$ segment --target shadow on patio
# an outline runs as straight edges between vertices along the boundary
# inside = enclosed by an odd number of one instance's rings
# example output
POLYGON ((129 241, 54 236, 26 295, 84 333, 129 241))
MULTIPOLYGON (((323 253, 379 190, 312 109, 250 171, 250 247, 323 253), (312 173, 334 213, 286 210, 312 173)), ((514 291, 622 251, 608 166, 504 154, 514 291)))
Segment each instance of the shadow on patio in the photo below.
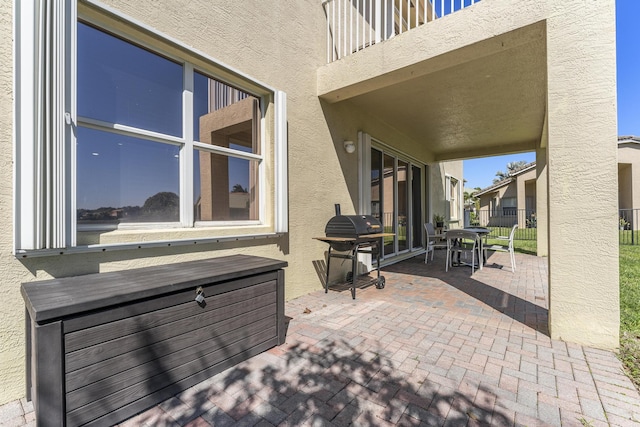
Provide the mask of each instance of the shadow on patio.
MULTIPOLYGON (((432 280, 435 279, 464 293, 491 308, 537 331, 548 335, 547 270, 546 259, 539 259, 543 262, 530 262, 532 257, 518 257, 517 272, 511 272, 508 255, 501 253, 490 253, 486 264, 482 270, 477 270, 472 276, 470 266, 451 267, 447 273, 445 270, 444 251, 437 251, 434 260, 425 265, 423 255, 415 258, 383 268, 388 272, 424 277, 432 280)), ((469 303, 463 299, 454 297, 454 301, 451 301, 452 294, 447 289, 439 290, 437 286, 433 290, 429 290, 430 297, 452 305, 451 310, 466 309, 479 314, 484 310, 482 306, 469 307, 469 303)))
POLYGON ((342 340, 323 339, 315 344, 296 343, 279 356, 265 355, 227 371, 161 405, 162 411, 150 411, 130 421, 137 425, 157 425, 168 421, 166 415, 172 415, 171 421, 185 426, 199 418, 212 425, 345 425, 420 425, 443 425, 445 420, 452 425, 466 425, 470 419, 479 425, 512 426, 511 414, 494 409, 496 396, 486 387, 472 384, 461 390, 428 380, 407 377, 406 367, 381 348, 379 353, 369 350, 362 352, 358 345, 342 340))
POLYGON ((349 291, 318 291, 287 302, 288 327, 286 343, 225 371, 124 423, 128 426, 184 425, 195 426, 219 425, 344 426, 349 425, 502 426, 524 425, 579 426, 629 425, 640 418, 640 396, 622 371, 614 353, 549 339, 547 335, 546 259, 517 253, 518 269, 516 273, 499 268, 504 259, 492 254, 487 267, 471 276, 469 267, 444 273, 444 253, 436 252, 436 262, 425 265, 421 256, 382 269, 388 283, 383 290, 371 286, 359 289, 353 301, 349 291))

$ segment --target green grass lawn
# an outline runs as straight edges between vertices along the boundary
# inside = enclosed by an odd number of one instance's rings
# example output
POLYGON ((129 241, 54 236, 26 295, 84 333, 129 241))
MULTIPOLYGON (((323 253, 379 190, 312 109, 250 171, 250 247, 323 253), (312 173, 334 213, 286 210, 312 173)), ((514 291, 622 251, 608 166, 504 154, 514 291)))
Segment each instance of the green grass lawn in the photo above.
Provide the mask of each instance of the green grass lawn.
POLYGON ((624 245, 620 247, 620 298, 621 320, 621 330, 635 333, 640 335, 640 246, 636 246, 624 245))
POLYGON ((628 374, 636 386, 640 389, 640 246, 636 246, 620 245, 620 302, 621 322, 620 331, 621 335, 620 350, 619 356, 625 366, 628 374))
MULTIPOLYGON (((530 228, 526 229, 518 228, 513 238, 513 248, 516 252, 520 252, 531 255, 536 255, 538 248, 536 237, 536 228, 530 228)), ((492 239, 487 239, 487 244, 492 245, 505 245, 507 242, 503 240, 492 239)), ((507 228, 501 228, 497 234, 507 233, 511 230, 507 228)))
MULTIPOLYGON (((514 239, 514 251, 533 255, 537 255, 537 244, 536 240, 518 240, 514 239)), ((502 240, 487 238, 487 244, 490 245, 497 244, 501 245, 505 245, 509 242, 502 240)))

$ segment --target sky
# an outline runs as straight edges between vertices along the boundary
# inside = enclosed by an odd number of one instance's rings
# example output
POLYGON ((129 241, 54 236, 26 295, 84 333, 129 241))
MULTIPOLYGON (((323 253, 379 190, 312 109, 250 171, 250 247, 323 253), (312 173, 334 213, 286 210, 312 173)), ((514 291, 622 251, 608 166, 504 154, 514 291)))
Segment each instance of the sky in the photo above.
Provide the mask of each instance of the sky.
MULTIPOLYGON (((640 16, 640 0, 616 0, 617 70, 618 130, 618 135, 631 135, 640 136, 640 31, 638 31, 638 20, 640 16)), ((497 171, 506 169, 506 163, 523 160, 527 162, 535 161, 535 153, 530 152, 511 155, 468 160, 464 160, 464 177, 466 181, 465 188, 486 187, 491 185, 497 171)))

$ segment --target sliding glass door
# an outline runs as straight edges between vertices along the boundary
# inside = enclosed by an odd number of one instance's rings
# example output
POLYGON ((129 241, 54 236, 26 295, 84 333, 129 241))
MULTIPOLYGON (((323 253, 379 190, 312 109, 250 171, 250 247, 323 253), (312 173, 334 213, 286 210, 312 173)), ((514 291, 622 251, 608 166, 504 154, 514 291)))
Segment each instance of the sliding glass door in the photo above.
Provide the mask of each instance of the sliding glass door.
POLYGON ((422 167, 413 165, 411 169, 412 173, 411 190, 413 203, 412 204, 411 236, 412 248, 416 249, 424 247, 423 238, 423 187, 422 182, 423 178, 422 167))
POLYGON ((384 238, 383 258, 389 258, 407 252, 411 249, 421 248, 423 244, 422 224, 423 220, 423 166, 416 164, 398 154, 379 148, 371 148, 370 167, 371 175, 370 179, 371 187, 371 214, 380 220, 386 233, 394 233, 393 237, 384 238))

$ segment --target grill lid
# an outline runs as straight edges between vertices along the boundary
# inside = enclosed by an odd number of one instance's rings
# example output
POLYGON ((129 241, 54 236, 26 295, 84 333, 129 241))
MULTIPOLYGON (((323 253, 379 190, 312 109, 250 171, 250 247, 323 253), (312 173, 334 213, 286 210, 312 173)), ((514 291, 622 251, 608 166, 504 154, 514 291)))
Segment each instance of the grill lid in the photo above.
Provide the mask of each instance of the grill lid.
POLYGON ((325 233, 327 237, 335 237, 358 238, 362 235, 375 234, 382 233, 383 229, 379 220, 371 215, 337 215, 330 219, 325 228, 325 233))

